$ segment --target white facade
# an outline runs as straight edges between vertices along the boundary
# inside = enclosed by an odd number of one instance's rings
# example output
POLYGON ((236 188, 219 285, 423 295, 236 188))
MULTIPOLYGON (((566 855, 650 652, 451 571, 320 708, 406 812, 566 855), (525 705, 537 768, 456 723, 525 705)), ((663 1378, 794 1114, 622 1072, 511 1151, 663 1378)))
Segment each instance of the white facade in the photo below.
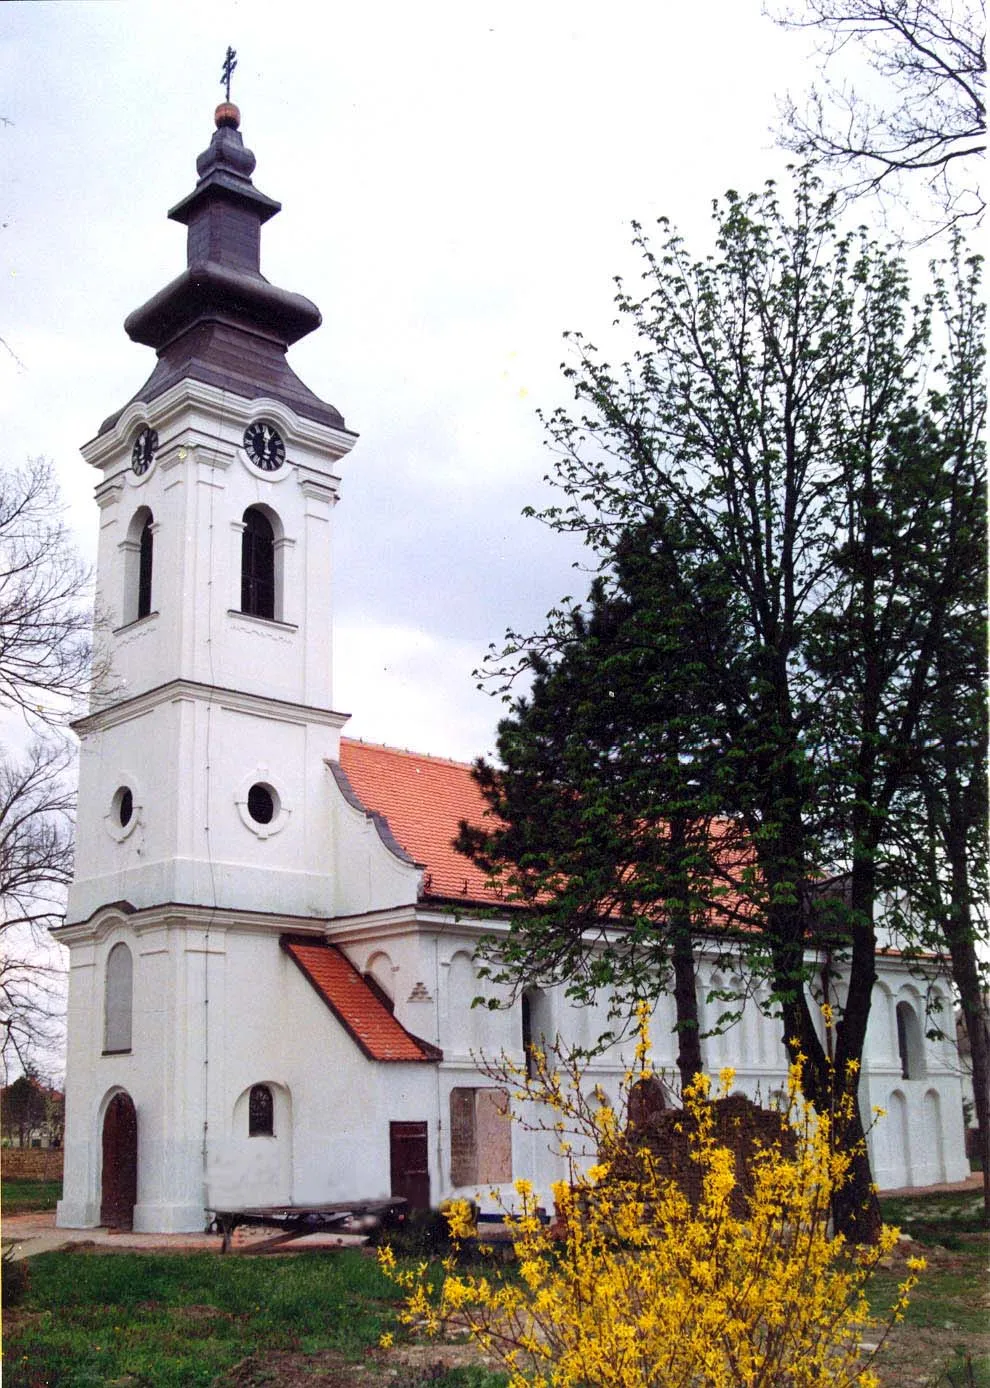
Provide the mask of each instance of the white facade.
MULTIPOLYGON (((481 988, 472 961, 477 938, 494 927, 430 905, 423 897, 424 871, 343 788, 334 771, 345 717, 332 711, 332 517, 338 486, 336 468, 355 436, 302 415, 278 397, 189 378, 127 408, 82 453, 100 474, 98 582, 107 674, 82 722, 76 870, 61 940, 70 948, 65 1181, 58 1224, 88 1228, 99 1224, 108 1176, 108 1117, 116 1096, 128 1096, 137 1119, 134 1228, 151 1231, 201 1230, 210 1207, 377 1198, 391 1193, 389 1133, 393 1124, 426 1124, 430 1200, 477 1188, 461 1180, 451 1151, 452 1105, 471 1103, 470 1091, 491 1087, 473 1056, 523 1055, 520 1003, 492 1012, 469 1005, 481 988), (389 998, 405 1031, 443 1052, 442 1060, 372 1060, 281 945, 284 936, 334 944, 389 998), (275 536, 275 599, 270 618, 241 612, 242 537, 249 508, 262 510, 275 536), (244 450, 245 429, 257 419, 276 426, 286 446, 283 466, 261 471, 244 450), (140 539, 151 522, 150 610, 139 617, 140 539), (135 437, 146 427, 158 432, 158 452, 141 475, 130 466, 135 437), (250 1135, 251 1092, 260 1085, 271 1095, 271 1130, 250 1135), (249 811, 249 792, 260 785, 271 798, 272 816, 262 823, 249 811)), ((870 1140, 880 1188, 962 1178, 966 1174, 959 1082, 951 1045, 926 1039, 923 998, 897 958, 883 958, 867 1049, 862 1099, 889 1112, 870 1140), (916 1046, 906 1067, 903 1035, 916 1046)), ((748 1002, 740 1023, 705 1043, 707 1067, 736 1066, 735 1087, 766 1102, 782 1089, 787 1066, 779 1027, 748 1002)), ((608 1026, 607 1004, 577 1010, 556 989, 537 999, 539 1031, 588 1045, 608 1026)), ((527 1176, 544 1192, 560 1173, 543 1137, 512 1127, 511 1176, 527 1176)), ((661 997, 653 1029, 658 1063, 674 1071, 672 1001, 661 997)), ((619 1046, 599 1059, 593 1076, 614 1091, 624 1069, 619 1046)), ((731 985, 731 974, 702 959, 699 989, 731 985)), ((499 1183, 511 1174, 505 1161, 492 1176, 481 1156, 479 1181, 499 1183)))

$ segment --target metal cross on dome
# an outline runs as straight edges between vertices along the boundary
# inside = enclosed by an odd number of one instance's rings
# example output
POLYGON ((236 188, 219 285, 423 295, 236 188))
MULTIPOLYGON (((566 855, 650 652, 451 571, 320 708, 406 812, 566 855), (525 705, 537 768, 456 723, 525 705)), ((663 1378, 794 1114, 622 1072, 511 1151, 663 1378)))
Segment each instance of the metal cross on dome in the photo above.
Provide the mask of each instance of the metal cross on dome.
POLYGON ((228 46, 222 69, 221 85, 225 85, 225 95, 228 103, 230 100, 230 89, 231 75, 237 65, 236 52, 232 47, 228 46))

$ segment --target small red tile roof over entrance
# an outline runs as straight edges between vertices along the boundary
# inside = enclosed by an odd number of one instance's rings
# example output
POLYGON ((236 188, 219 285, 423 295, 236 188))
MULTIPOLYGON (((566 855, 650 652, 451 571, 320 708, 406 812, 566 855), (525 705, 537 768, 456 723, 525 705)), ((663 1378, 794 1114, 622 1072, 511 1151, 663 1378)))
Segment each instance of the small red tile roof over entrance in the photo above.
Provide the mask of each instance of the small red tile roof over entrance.
POLYGON ((425 870, 423 896, 460 900, 490 905, 500 899, 487 884, 485 873, 452 848, 461 818, 475 824, 482 824, 486 806, 468 764, 344 738, 341 742, 340 763, 356 795, 366 809, 382 814, 399 844, 425 870))
POLYGON ((325 943, 284 936, 281 940, 282 946, 366 1056, 376 1061, 397 1062, 405 1061, 420 1062, 442 1060, 442 1052, 406 1031, 355 967, 337 947, 325 943))

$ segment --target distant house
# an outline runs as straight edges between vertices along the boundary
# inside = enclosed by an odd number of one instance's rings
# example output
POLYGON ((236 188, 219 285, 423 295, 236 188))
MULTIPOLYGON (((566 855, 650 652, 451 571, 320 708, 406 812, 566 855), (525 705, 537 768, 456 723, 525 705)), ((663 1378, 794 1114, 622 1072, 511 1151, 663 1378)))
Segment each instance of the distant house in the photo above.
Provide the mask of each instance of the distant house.
POLYGON ((0 1089, 0 1134, 4 1146, 20 1148, 60 1148, 63 1140, 65 1106, 63 1093, 33 1077, 23 1075, 9 1085, 0 1089))

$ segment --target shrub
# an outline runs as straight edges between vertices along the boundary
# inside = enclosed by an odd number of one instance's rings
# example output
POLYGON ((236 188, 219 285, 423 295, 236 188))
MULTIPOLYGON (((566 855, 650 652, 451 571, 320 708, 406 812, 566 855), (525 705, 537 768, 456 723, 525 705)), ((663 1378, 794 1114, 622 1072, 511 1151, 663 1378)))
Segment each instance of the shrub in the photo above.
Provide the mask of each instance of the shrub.
POLYGON ((13 1308, 23 1300, 28 1290, 30 1278, 29 1264, 24 1260, 15 1260, 13 1247, 4 1248, 0 1262, 0 1285, 2 1285, 2 1304, 5 1309, 13 1308))
POLYGON ((384 1222, 376 1233, 374 1241, 380 1245, 391 1247, 394 1253, 402 1257, 439 1257, 449 1255, 452 1250, 452 1240, 448 1216, 444 1208, 412 1210, 399 1221, 390 1223, 384 1222))
MULTIPOLYGON (((852 1154, 842 1144, 843 1111, 816 1114, 800 1095, 798 1065, 791 1070, 786 1126, 778 1138, 751 1149, 742 1202, 734 1152, 717 1137, 710 1081, 701 1075, 683 1096, 692 1182, 662 1174, 655 1156, 597 1090, 592 1103, 581 1093, 576 1069, 563 1081, 550 1055, 538 1058, 536 1078, 522 1081, 515 1097, 543 1101, 570 1162, 570 1179, 554 1186, 557 1220, 549 1230, 537 1218, 537 1198, 527 1181, 516 1181, 515 1246, 519 1266, 510 1278, 460 1274, 449 1257, 438 1279, 424 1268, 401 1268, 388 1248, 380 1251, 381 1266, 409 1293, 399 1320, 434 1335, 449 1327, 468 1333, 503 1364, 514 1387, 546 1388, 786 1388, 871 1388, 878 1383, 861 1346, 866 1331, 880 1345, 886 1331, 872 1322, 864 1291, 871 1274, 894 1246, 898 1231, 886 1228, 875 1248, 852 1248, 829 1232, 830 1196, 849 1174, 852 1154), (582 1170, 563 1134, 581 1132, 598 1159, 582 1170)), ((623 1093, 649 1074, 649 1040, 643 1013, 635 1072, 627 1074, 623 1093)), ((923 1261, 914 1259, 890 1315, 899 1320, 923 1261)), ((448 1214, 454 1238, 471 1233, 470 1209, 455 1206, 448 1214)), ((721 1094, 731 1087, 732 1072, 722 1072, 721 1094)))

